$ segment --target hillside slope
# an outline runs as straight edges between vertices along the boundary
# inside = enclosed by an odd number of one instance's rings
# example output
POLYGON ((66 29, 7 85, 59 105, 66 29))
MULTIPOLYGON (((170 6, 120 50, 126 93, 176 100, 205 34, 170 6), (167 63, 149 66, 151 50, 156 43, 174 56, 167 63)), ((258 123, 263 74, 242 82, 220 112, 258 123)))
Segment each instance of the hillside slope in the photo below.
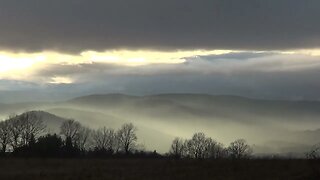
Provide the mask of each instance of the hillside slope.
POLYGON ((10 112, 35 109, 38 110, 43 110, 62 117, 74 119, 79 121, 83 124, 95 128, 105 126, 115 128, 120 127, 123 123, 132 122, 138 127, 140 140, 148 149, 156 149, 161 152, 167 151, 172 140, 176 136, 188 138, 195 132, 201 131, 217 140, 227 144, 231 141, 238 138, 246 138, 251 144, 260 145, 280 146, 274 151, 287 150, 284 146, 303 145, 311 145, 317 143, 320 132, 320 102, 314 101, 284 101, 262 100, 233 96, 217 96, 198 94, 167 94, 147 96, 131 96, 118 94, 94 95, 80 97, 66 101, 57 103, 39 103, 3 105, 0 106, 10 112))

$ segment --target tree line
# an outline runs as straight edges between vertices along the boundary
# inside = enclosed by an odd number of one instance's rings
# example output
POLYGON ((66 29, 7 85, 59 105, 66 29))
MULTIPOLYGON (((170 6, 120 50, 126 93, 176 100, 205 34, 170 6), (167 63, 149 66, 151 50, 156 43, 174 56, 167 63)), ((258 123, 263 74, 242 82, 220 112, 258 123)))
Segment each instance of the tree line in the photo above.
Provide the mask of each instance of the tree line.
POLYGON ((208 158, 213 159, 230 158, 237 159, 250 158, 252 154, 252 149, 244 139, 239 139, 232 142, 230 144, 227 148, 224 148, 223 144, 216 141, 209 137, 208 137, 203 133, 199 132, 194 134, 191 139, 187 139, 185 140, 181 138, 176 138, 173 140, 169 154, 172 157, 180 159, 181 158, 187 158, 204 159, 208 158))
POLYGON ((138 150, 138 146, 137 141, 138 139, 136 134, 137 128, 131 123, 124 124, 117 130, 105 127, 93 130, 72 119, 64 121, 61 125, 59 130, 59 134, 54 134, 46 133, 46 125, 42 119, 35 111, 21 114, 22 115, 14 115, 5 120, 0 122, 0 142, 1 154, 24 155, 36 155, 38 154, 45 155, 45 154, 58 156, 59 155, 77 155, 89 153, 112 154, 129 154, 138 150))
POLYGON ((200 132, 193 135, 191 139, 175 138, 172 142, 169 152, 164 155, 159 155, 156 151, 152 152, 147 152, 138 144, 137 129, 132 123, 123 124, 120 128, 116 130, 111 128, 105 127, 97 129, 91 129, 72 119, 64 121, 60 126, 58 134, 54 134, 46 133, 46 125, 42 118, 34 111, 16 115, 12 115, 5 120, 0 122, 0 146, 2 155, 21 156, 38 156, 61 157, 90 156, 125 156, 132 155, 144 157, 147 156, 154 157, 187 158, 202 159, 211 158, 215 159, 222 158, 249 158, 252 153, 252 149, 244 139, 240 139, 233 142, 226 148, 220 143, 200 132))

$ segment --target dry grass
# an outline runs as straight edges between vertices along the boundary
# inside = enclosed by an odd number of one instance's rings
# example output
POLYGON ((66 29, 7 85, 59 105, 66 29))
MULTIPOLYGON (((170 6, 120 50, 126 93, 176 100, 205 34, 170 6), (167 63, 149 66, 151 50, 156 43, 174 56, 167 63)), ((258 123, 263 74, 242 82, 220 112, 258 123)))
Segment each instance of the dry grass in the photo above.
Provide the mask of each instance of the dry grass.
POLYGON ((108 179, 115 180, 119 179, 124 180, 137 180, 162 179, 183 180, 220 179, 226 180, 231 179, 310 179, 319 179, 320 162, 316 161, 312 162, 305 160, 249 160, 237 161, 225 160, 207 161, 183 160, 180 161, 159 159, 69 159, 0 159, 0 180, 7 180, 19 179, 28 180, 89 180, 108 179))

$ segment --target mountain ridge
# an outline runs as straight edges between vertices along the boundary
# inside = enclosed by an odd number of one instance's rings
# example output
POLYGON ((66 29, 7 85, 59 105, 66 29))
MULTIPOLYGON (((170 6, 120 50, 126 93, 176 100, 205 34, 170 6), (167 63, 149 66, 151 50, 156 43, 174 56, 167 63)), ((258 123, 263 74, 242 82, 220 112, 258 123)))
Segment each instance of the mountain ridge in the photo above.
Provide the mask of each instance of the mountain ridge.
POLYGON ((141 139, 152 149, 156 149, 162 152, 167 151, 169 145, 174 137, 189 137, 195 132, 203 132, 212 137, 216 138, 226 144, 237 138, 244 138, 253 144, 269 142, 276 140, 289 143, 300 144, 304 143, 311 144, 316 143, 318 135, 320 134, 320 102, 312 101, 279 101, 255 99, 237 96, 221 95, 195 94, 181 94, 171 93, 169 94, 163 94, 143 96, 137 96, 121 94, 94 94, 87 96, 82 96, 61 102, 35 105, 31 103, 18 104, 4 105, 3 109, 0 109, 0 115, 5 116, 12 112, 18 113, 34 109, 49 112, 65 118, 73 118, 85 125, 95 128, 104 126, 117 129, 124 123, 131 122, 138 127, 141 139), (163 144, 156 143, 160 137, 163 144))

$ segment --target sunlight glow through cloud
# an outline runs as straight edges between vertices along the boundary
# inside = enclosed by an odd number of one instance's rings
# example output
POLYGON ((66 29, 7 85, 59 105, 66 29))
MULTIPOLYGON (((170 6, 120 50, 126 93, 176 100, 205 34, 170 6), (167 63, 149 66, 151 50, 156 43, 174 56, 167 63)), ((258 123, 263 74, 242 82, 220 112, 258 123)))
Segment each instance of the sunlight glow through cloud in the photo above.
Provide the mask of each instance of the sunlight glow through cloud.
POLYGON ((13 70, 17 70, 29 68, 33 66, 35 64, 40 62, 44 60, 43 57, 44 56, 34 55, 27 55, 21 54, 15 55, 17 54, 0 53, 0 73, 4 73, 13 70))
POLYGON ((50 82, 48 83, 53 84, 70 84, 74 81, 70 78, 66 77, 52 77, 50 82))
MULTIPOLYGON (((98 63, 113 64, 123 66, 128 66, 132 67, 156 64, 180 64, 185 62, 187 58, 200 56, 215 55, 219 55, 237 52, 241 52, 243 51, 227 50, 204 50, 182 51, 171 51, 167 52, 157 51, 139 50, 135 51, 131 50, 111 50, 102 52, 92 51, 85 51, 77 55, 68 54, 64 54, 56 52, 23 53, 17 53, 2 51, 0 51, 0 79, 23 80, 32 81, 32 75, 39 70, 44 68, 49 65, 74 65, 98 63)), ((302 49, 300 50, 284 51, 276 52, 282 54, 295 55, 320 56, 320 49, 302 49)), ((74 83, 71 77, 51 77, 48 79, 44 79, 39 77, 37 78, 47 83, 58 84, 65 84, 74 83)))
POLYGON ((152 64, 170 64, 183 63, 186 57, 201 55, 220 54, 228 53, 233 51, 227 50, 222 50, 206 51, 202 50, 190 51, 165 52, 147 51, 140 51, 118 50, 113 51, 100 52, 92 51, 87 51, 83 52, 79 55, 75 55, 63 54, 55 52, 26 53, 20 53, 0 52, 0 78, 5 78, 9 76, 11 77, 15 75, 16 71, 20 71, 29 72, 36 69, 40 68, 45 65, 52 64, 58 64, 75 65, 80 64, 103 63, 107 63, 128 66, 138 66, 152 64))

